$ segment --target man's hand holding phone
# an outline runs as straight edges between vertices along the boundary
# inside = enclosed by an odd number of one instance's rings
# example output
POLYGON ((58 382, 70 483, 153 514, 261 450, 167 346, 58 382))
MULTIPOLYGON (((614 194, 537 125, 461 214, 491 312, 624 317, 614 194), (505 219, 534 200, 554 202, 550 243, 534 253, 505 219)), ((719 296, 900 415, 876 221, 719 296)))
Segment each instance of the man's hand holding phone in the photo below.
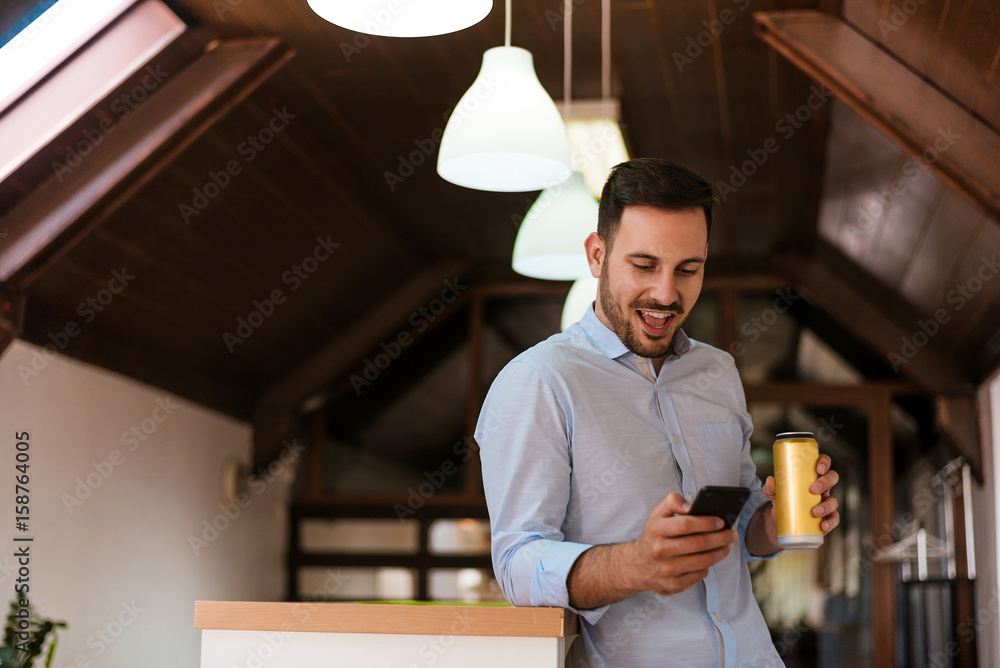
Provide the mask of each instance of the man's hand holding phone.
POLYGON ((708 568, 724 559, 729 553, 732 545, 738 538, 738 532, 728 528, 723 519, 708 515, 695 515, 690 512, 694 505, 686 503, 680 493, 671 493, 652 510, 640 537, 633 543, 636 568, 646 577, 646 589, 662 595, 677 594, 708 576, 708 568))

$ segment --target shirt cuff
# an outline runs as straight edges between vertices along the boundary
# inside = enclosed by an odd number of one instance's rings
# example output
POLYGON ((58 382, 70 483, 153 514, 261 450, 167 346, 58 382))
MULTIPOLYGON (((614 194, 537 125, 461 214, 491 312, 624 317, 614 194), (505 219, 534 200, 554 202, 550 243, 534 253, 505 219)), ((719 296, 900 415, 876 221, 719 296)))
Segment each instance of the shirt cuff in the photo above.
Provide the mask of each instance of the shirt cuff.
POLYGON ((569 604, 568 577, 573 566, 582 553, 591 548, 593 545, 570 542, 554 542, 544 553, 539 561, 531 587, 531 599, 532 605, 544 606, 553 605, 571 610, 577 614, 590 624, 596 623, 608 609, 607 605, 596 608, 584 610, 578 609, 569 604))
POLYGON ((751 495, 745 506, 741 515, 738 527, 741 541, 742 551, 747 562, 770 560, 780 554, 781 550, 765 555, 755 555, 749 552, 746 542, 747 529, 751 519, 759 507, 770 500, 766 496, 760 489, 756 489, 751 495))

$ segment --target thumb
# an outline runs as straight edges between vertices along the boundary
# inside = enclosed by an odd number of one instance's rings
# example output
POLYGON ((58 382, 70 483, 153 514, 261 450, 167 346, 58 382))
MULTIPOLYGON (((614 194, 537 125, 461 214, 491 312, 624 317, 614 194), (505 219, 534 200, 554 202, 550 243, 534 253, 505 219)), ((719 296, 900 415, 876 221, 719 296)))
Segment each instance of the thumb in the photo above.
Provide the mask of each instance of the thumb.
POLYGON ((678 514, 685 514, 690 506, 685 502, 684 497, 679 493, 675 492, 670 494, 657 504, 650 514, 651 517, 671 517, 678 514))
POLYGON ((762 488, 763 493, 770 499, 774 502, 775 496, 775 482, 773 476, 768 476, 763 485, 762 488))

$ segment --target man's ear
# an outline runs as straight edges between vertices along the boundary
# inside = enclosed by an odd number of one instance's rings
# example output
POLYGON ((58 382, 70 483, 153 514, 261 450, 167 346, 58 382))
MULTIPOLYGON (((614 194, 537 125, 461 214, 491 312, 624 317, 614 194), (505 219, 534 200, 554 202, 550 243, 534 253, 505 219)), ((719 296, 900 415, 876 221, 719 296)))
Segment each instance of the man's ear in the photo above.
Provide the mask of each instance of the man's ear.
POLYGON ((591 273, 594 278, 600 278, 602 265, 605 253, 605 245, 603 240, 596 232, 592 232, 585 240, 585 248, 587 260, 590 268, 591 273))

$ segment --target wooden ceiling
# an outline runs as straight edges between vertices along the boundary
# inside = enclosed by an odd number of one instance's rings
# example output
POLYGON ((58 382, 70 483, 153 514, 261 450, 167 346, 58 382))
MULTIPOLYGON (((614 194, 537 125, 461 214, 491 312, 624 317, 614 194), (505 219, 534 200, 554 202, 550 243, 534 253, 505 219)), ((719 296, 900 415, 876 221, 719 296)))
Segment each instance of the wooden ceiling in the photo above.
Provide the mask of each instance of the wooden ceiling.
MULTIPOLYGON (((303 0, 177 0, 169 3, 194 29, 174 51, 170 75, 184 71, 184 61, 214 39, 276 38, 295 55, 249 94, 236 100, 110 204, 106 202, 73 244, 10 279, 5 288, 26 298, 22 338, 44 346, 74 321, 80 330, 60 352, 147 382, 245 420, 260 412, 261 400, 294 376, 340 369, 340 382, 385 341, 406 326, 407 316, 453 280, 468 286, 516 278, 508 266, 518 223, 537 193, 501 194, 462 189, 437 177, 435 142, 452 108, 475 78, 485 49, 503 44, 503 3, 478 25, 451 35, 411 40, 359 36, 318 19, 303 0), (135 277, 98 312, 86 303, 102 293, 117 270, 135 277)), ((631 155, 663 157, 689 166, 713 182, 729 183, 712 232, 710 273, 760 267, 774 251, 811 252, 816 246, 831 98, 753 34, 753 10, 835 8, 804 0, 771 0, 759 6, 744 0, 612 0, 612 93, 621 100, 622 124, 631 155)), ((974 28, 982 19, 934 0, 912 20, 910 38, 894 31, 884 44, 906 59, 922 59, 928 77, 954 80, 953 96, 997 127, 996 96, 983 94, 997 61, 978 55, 974 74, 953 79, 965 53, 997 53, 998 30, 985 37, 974 28), (935 58, 917 46, 933 38, 935 58)), ((562 97, 562 2, 513 2, 512 43, 532 51, 539 80, 556 100, 562 97)), ((102 118, 114 116, 112 95, 0 187, 0 220, 53 176, 50 168, 102 118)), ((600 96, 600 2, 574 2, 573 94, 577 99, 600 96)), ((888 232, 874 235, 888 250, 848 260, 894 299, 916 298, 893 263, 907 262, 913 249, 891 250, 888 232)), ((874 22, 891 10, 889 1, 850 0, 842 15, 875 38, 874 22)), ((972 244, 997 244, 995 221, 968 223, 977 230, 951 242, 949 254, 972 244)), ((920 275, 941 289, 961 267, 956 261, 920 275)), ((991 331, 970 321, 953 343, 986 341, 991 331)), ((975 3, 993 22, 998 14, 983 0, 975 3)), ((820 242, 830 245, 829 224, 824 222, 820 242)), ((155 91, 144 104, 158 105, 155 91)), ((829 151, 849 150, 832 142, 829 151)), ((939 227, 947 237, 948 218, 939 227)))

